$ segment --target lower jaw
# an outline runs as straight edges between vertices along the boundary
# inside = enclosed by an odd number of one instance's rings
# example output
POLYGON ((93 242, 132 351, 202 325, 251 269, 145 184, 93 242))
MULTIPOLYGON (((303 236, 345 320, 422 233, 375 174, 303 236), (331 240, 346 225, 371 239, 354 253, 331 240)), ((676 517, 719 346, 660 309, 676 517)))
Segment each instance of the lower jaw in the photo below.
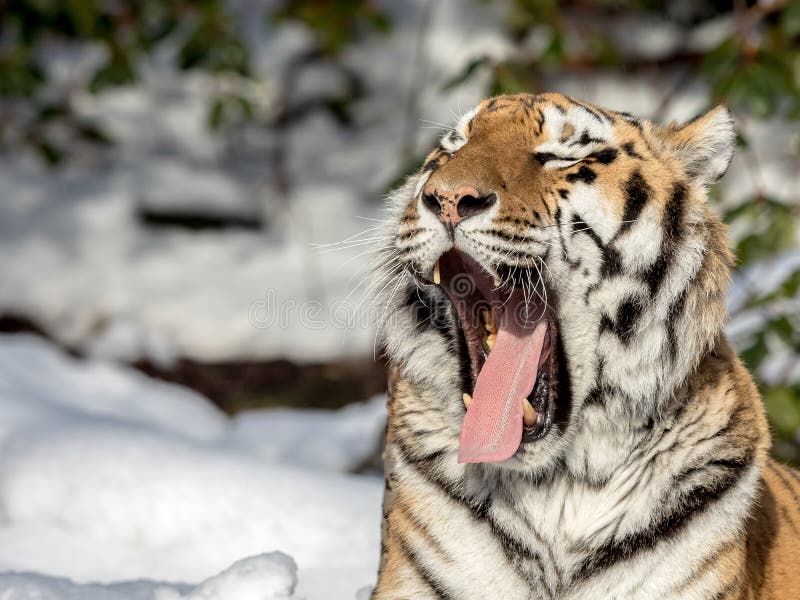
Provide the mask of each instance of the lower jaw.
MULTIPOLYGON (((530 426, 524 425, 520 448, 526 444, 538 441, 546 437, 552 427, 555 420, 557 404, 557 384, 559 380, 559 364, 557 358, 558 333, 556 323, 550 317, 549 324, 550 346, 549 355, 540 367, 533 390, 528 394, 527 399, 536 414, 535 422, 530 426)), ((460 357, 462 388, 463 393, 471 396, 476 384, 477 378, 484 361, 482 360, 476 365, 477 358, 471 351, 463 327, 459 327, 460 339, 460 357)))

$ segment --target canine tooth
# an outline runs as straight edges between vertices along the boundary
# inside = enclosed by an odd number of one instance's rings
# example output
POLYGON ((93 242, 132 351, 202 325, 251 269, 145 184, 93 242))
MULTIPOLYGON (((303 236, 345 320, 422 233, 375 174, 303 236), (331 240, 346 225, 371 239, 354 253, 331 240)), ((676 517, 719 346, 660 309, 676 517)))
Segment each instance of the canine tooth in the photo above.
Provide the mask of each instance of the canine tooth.
POLYGON ((462 398, 463 401, 466 408, 468 408, 472 400, 472 399, 471 395, 467 393, 463 393, 462 398))
POLYGON ((433 273, 433 280, 436 285, 439 285, 441 282, 440 268, 439 261, 437 260, 434 266, 433 273))
POLYGON ((502 282, 501 281, 499 277, 495 276, 494 276, 493 280, 495 287, 500 287, 502 282))
POLYGON ((527 398, 523 398, 523 420, 526 427, 531 427, 535 424, 536 418, 536 413, 527 398))
POLYGON ((492 313, 489 311, 484 311, 482 314, 482 321, 483 319, 485 330, 492 334, 497 333, 497 329, 494 323, 492 313))
POLYGON ((487 336, 486 340, 486 344, 490 350, 492 349, 494 344, 496 340, 496 335, 495 333, 491 333, 487 336))

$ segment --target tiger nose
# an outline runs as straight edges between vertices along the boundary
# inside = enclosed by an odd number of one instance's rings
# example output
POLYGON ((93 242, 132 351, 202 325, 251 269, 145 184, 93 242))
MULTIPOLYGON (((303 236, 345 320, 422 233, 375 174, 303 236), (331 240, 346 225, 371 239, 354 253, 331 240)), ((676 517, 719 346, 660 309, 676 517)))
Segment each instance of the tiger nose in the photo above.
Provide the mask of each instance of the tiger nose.
POLYGON ((422 199, 424 204, 446 225, 453 227, 466 218, 480 213, 488 209, 496 202, 497 198, 495 194, 480 194, 473 186, 460 186, 451 190, 429 185, 424 189, 422 199))

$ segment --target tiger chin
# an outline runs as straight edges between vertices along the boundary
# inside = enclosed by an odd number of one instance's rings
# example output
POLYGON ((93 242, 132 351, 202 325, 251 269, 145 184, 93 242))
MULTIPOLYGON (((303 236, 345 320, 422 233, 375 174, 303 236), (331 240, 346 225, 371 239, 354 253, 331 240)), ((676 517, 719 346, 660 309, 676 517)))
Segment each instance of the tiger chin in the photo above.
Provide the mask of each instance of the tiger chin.
POLYGON ((386 234, 391 241, 373 274, 384 342, 391 363, 382 554, 374 599, 729 599, 800 598, 800 475, 768 458, 769 432, 758 390, 723 335, 726 292, 733 260, 725 228, 707 204, 707 187, 727 171, 735 143, 734 122, 726 108, 718 107, 686 124, 661 125, 555 94, 499 96, 483 102, 448 131, 417 173, 392 195, 386 234))

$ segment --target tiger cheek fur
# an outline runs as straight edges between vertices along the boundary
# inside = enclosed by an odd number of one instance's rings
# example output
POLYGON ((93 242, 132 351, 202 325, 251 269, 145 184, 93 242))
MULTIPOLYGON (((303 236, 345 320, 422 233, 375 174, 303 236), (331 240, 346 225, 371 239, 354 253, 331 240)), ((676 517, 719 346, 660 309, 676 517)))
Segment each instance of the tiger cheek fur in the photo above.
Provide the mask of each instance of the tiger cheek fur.
POLYGON ((722 334, 728 278, 733 261, 725 228, 707 205, 706 187, 725 173, 732 154, 735 135, 731 115, 721 106, 684 125, 662 126, 555 94, 502 96, 485 101, 462 118, 426 159, 420 171, 393 195, 386 234, 395 240, 373 275, 385 346, 392 364, 386 456, 386 491, 381 568, 373 599, 415 598, 591 599, 598 598, 800 598, 800 476, 768 459, 769 434, 757 389, 722 334), (472 392, 469 329, 440 284, 439 264, 454 255, 484 271, 487 277, 545 308, 553 321, 545 378, 550 412, 538 435, 524 437, 513 457, 501 462, 458 463, 460 436, 465 416, 462 394, 472 392))

